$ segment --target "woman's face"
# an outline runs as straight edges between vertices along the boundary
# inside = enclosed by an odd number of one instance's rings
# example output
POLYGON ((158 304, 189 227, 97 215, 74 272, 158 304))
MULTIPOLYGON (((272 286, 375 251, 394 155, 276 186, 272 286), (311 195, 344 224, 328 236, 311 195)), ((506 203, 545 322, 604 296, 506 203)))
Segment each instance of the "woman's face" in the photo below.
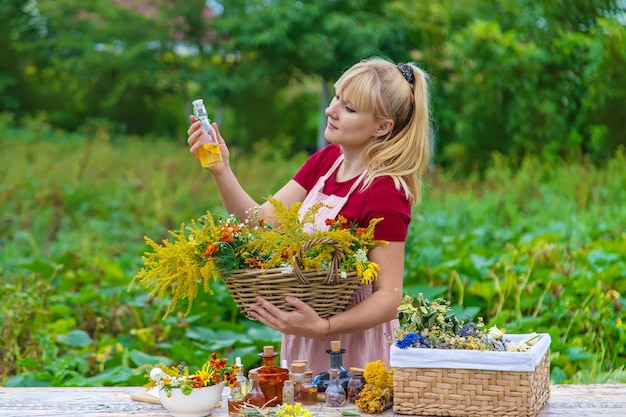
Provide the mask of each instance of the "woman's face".
POLYGON ((357 109, 351 106, 349 99, 342 97, 337 93, 332 100, 325 112, 328 117, 328 122, 325 131, 325 137, 331 143, 338 144, 345 147, 362 147, 376 136, 379 131, 380 123, 375 121, 373 113, 357 109))

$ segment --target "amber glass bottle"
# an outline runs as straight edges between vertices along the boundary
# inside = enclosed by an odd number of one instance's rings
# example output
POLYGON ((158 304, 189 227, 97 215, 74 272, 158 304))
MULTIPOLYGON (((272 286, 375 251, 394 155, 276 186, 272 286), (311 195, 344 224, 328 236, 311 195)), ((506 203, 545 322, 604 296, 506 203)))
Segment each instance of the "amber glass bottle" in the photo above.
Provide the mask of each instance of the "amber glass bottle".
POLYGON ((259 374, 251 369, 248 376, 250 381, 250 385, 249 389, 244 398, 244 402, 260 407, 264 406, 266 402, 266 399, 259 382, 259 374))
POLYGON ((313 379, 317 386, 319 392, 325 392, 330 380, 330 370, 334 369, 338 369, 338 378, 344 390, 347 390, 347 385, 351 376, 349 372, 343 367, 342 360, 342 355, 347 351, 341 348, 341 341, 330 341, 331 349, 326 351, 330 356, 330 366, 328 370, 317 375, 313 379))
POLYGON ((263 364, 259 367, 252 370, 258 373, 259 377, 259 384, 267 401, 269 406, 275 406, 283 404, 282 398, 283 386, 285 381, 290 379, 289 370, 285 368, 275 365, 275 359, 278 353, 274 352, 274 346, 264 346, 263 352, 257 355, 262 358, 263 364))
POLYGON ((244 396, 241 390, 239 385, 234 385, 236 386, 231 387, 231 393, 227 400, 228 410, 228 414, 231 416, 240 416, 240 410, 244 404, 244 396))

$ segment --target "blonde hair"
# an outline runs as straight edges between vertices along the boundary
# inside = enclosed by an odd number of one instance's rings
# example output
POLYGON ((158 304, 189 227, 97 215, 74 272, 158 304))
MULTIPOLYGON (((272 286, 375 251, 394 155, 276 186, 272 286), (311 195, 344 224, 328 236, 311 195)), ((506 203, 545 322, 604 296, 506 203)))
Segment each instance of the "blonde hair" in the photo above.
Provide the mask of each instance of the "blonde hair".
POLYGON ((346 98, 357 109, 373 113, 375 120, 379 121, 390 119, 394 121, 394 127, 387 136, 378 138, 369 146, 365 153, 365 160, 368 171, 363 187, 369 186, 376 177, 391 176, 397 189, 403 189, 413 205, 421 200, 421 180, 430 160, 430 98, 428 92, 428 74, 413 64, 409 64, 413 71, 414 83, 409 83, 397 65, 382 58, 370 58, 357 63, 345 72, 336 82, 334 86, 339 95, 346 98))

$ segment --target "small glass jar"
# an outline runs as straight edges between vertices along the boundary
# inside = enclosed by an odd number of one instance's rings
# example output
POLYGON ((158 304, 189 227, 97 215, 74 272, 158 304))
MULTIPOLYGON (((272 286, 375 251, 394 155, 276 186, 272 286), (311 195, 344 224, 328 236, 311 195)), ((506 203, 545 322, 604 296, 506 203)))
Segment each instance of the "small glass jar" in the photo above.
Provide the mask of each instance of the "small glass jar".
POLYGON ((317 386, 313 381, 313 372, 309 370, 304 372, 304 381, 300 388, 300 402, 304 405, 316 405, 318 402, 317 393, 318 395, 318 390, 317 386))
POLYGON ((295 400, 294 389, 293 381, 289 380, 285 381, 284 381, 283 385, 282 398, 282 404, 289 405, 293 405, 295 404, 295 400))
POLYGON ((244 396, 239 385, 234 385, 236 386, 231 387, 231 392, 227 399, 228 409, 228 414, 231 416, 241 416, 240 411, 244 404, 244 396))
POLYGON ((293 362, 291 368, 291 381, 293 381, 294 394, 295 402, 301 402, 301 391, 302 385, 304 381, 305 364, 298 362, 293 362))
POLYGON ((340 407, 344 405, 346 401, 346 393, 340 381, 339 377, 339 373, 338 369, 330 369, 330 380, 327 387, 325 391, 325 401, 328 406, 333 407, 340 407))
POLYGON ((347 400, 354 403, 358 398, 358 396, 365 385, 365 381, 363 375, 365 369, 355 367, 351 367, 349 371, 352 376, 349 381, 347 387, 347 400))

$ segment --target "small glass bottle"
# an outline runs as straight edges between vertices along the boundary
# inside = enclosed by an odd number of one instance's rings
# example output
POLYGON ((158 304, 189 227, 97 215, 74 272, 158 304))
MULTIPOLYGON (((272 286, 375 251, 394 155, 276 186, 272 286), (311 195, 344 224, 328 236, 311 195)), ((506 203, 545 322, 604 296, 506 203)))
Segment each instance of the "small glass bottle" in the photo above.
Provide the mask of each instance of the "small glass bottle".
POLYGON ((347 400, 351 402, 356 402, 359 394, 365 385, 365 381, 363 375, 365 369, 355 367, 351 367, 349 372, 352 375, 348 383, 347 388, 347 400))
POLYGON ((250 383, 250 387, 244 398, 244 402, 254 405, 258 407, 263 407, 266 402, 266 398, 261 388, 259 380, 259 374, 254 371, 250 371, 249 374, 250 383))
POLYGON ((282 404, 290 405, 294 405, 296 401, 295 402, 295 397, 294 386, 293 381, 289 380, 288 380, 283 383, 282 399, 282 404))
POLYGON ((300 402, 304 405, 315 405, 319 402, 317 396, 318 390, 317 385, 312 381, 313 377, 313 372, 309 370, 304 372, 304 381, 301 387, 300 392, 300 402))
POLYGON ((240 410, 244 404, 244 396, 241 391, 240 386, 236 385, 231 388, 231 393, 228 398, 227 402, 228 406, 228 412, 230 416, 240 416, 240 410))
POLYGON ((346 401, 346 392, 340 382, 338 369, 331 369, 329 373, 330 373, 330 380, 325 392, 325 402, 331 407, 340 407, 344 405, 346 401))
POLYGON ((301 388, 304 381, 304 375, 306 364, 299 362, 292 362, 291 371, 291 381, 293 381, 294 394, 295 398, 295 402, 301 402, 301 388))
POLYGON ((275 359, 278 354, 274 350, 274 346, 264 346, 263 352, 257 355, 263 359, 263 365, 253 370, 259 374, 259 384, 268 402, 268 406, 273 407, 282 404, 282 395, 283 385, 285 381, 290 379, 289 375, 289 371, 287 368, 281 367, 275 365, 275 359))
POLYGON ((237 374, 237 379, 239 383, 240 389, 243 395, 247 394, 248 388, 248 381, 246 377, 244 372, 244 368, 241 359, 241 357, 236 357, 236 363, 235 363, 239 370, 237 374))
POLYGON ((209 167, 218 163, 222 162, 222 157, 217 140, 216 135, 212 127, 205 107, 202 99, 197 99, 192 102, 194 116, 195 115, 201 122, 203 130, 207 133, 211 141, 210 143, 205 143, 198 151, 198 155, 202 167, 209 167))
POLYGON ((342 365, 342 355, 347 351, 341 348, 341 341, 330 341, 331 348, 325 351, 330 355, 330 367, 328 371, 316 375, 313 379, 317 386, 320 393, 325 391, 330 379, 330 369, 338 369, 339 380, 345 392, 351 375, 342 365))

